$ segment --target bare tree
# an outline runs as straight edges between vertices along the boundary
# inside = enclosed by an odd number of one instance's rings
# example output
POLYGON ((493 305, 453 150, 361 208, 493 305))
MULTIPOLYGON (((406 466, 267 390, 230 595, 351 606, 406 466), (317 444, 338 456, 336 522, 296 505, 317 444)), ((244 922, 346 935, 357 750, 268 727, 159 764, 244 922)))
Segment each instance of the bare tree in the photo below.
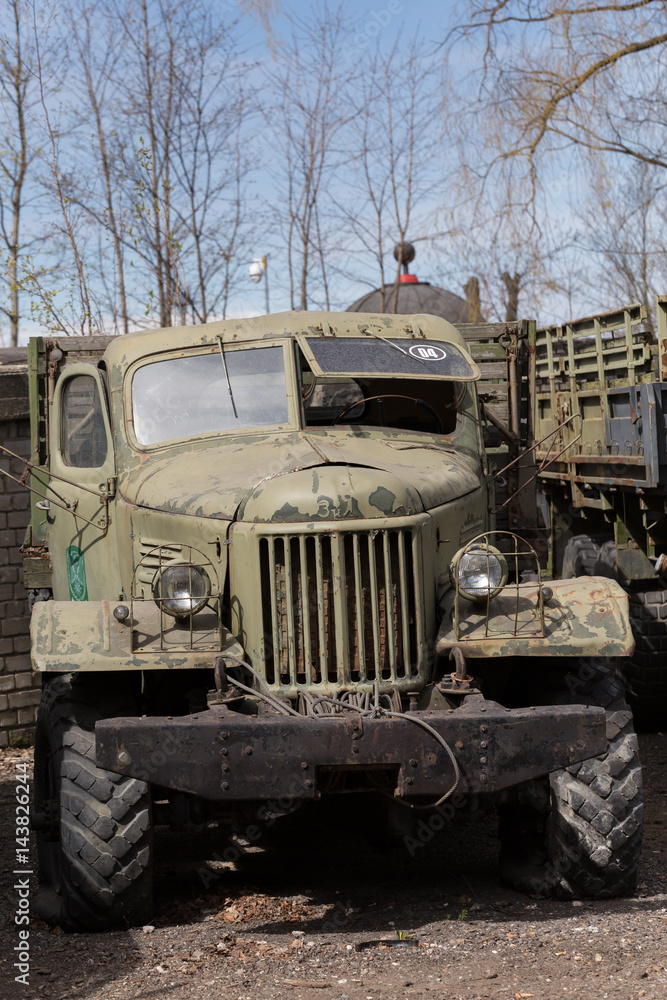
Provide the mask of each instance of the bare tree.
POLYGON ((344 7, 340 7, 333 11, 325 4, 318 8, 312 19, 291 18, 292 36, 280 49, 276 67, 267 74, 268 89, 275 95, 266 107, 266 119, 271 138, 274 171, 278 178, 274 211, 285 242, 292 308, 307 309, 316 285, 322 290, 326 308, 330 305, 327 274, 327 256, 329 236, 324 224, 326 211, 322 203, 331 191, 329 187, 336 170, 344 164, 346 156, 338 143, 352 112, 344 99, 351 68, 343 56, 348 30, 344 7))
MULTIPOLYGON (((108 236, 112 246, 113 264, 111 271, 114 280, 104 297, 106 309, 110 311, 112 328, 123 333, 128 333, 130 320, 126 282, 125 247, 127 232, 117 176, 118 154, 117 132, 110 128, 108 109, 117 87, 116 70, 122 63, 123 35, 117 28, 109 9, 100 5, 83 2, 66 6, 67 16, 75 51, 83 106, 89 112, 84 122, 90 126, 93 148, 90 152, 94 168, 82 193, 80 180, 71 185, 70 196, 81 204, 108 236)), ((100 269, 104 284, 107 270, 105 266, 100 269)))
POLYGON ((280 7, 279 0, 238 0, 240 6, 242 10, 254 18, 261 26, 264 31, 267 41, 268 46, 273 54, 276 50, 276 38, 274 30, 274 18, 278 14, 280 7))
POLYGON ((378 45, 373 54, 360 65, 353 81, 350 98, 354 111, 348 132, 352 181, 337 200, 338 214, 365 256, 373 261, 382 291, 382 311, 396 312, 401 262, 393 266, 389 282, 385 260, 395 243, 401 244, 434 238, 436 231, 433 203, 447 194, 442 183, 447 158, 441 141, 445 128, 443 115, 441 69, 432 52, 416 38, 405 46, 398 37, 388 51, 378 45))
POLYGON ((468 304, 470 322, 479 322, 483 321, 483 316, 480 292, 480 283, 478 277, 473 275, 468 280, 463 286, 463 290, 468 304))
POLYGON ((120 333, 141 321, 141 313, 161 324, 200 322, 225 313, 239 260, 247 256, 245 182, 250 166, 244 141, 253 90, 245 85, 246 69, 233 32, 213 8, 194 0, 115 0, 112 4, 71 0, 66 10, 75 53, 68 81, 71 92, 77 96, 77 111, 70 116, 69 169, 62 165, 59 178, 68 206, 84 212, 90 232, 84 254, 99 303, 101 322, 120 333), (87 169, 74 168, 77 158, 87 169))
POLYGON ((42 156, 49 169, 51 186, 59 213, 60 225, 56 225, 70 250, 73 267, 74 292, 72 299, 75 313, 74 328, 82 335, 90 334, 99 330, 99 315, 89 283, 84 257, 81 230, 83 223, 82 214, 67 196, 67 181, 60 162, 62 132, 60 118, 55 116, 50 107, 46 71, 48 63, 44 41, 38 26, 36 11, 33 7, 33 25, 35 53, 35 70, 41 108, 41 122, 45 139, 42 156))
POLYGON ((518 318, 518 307, 519 297, 522 275, 515 271, 512 275, 509 271, 503 271, 500 276, 506 290, 505 309, 505 320, 508 322, 516 322, 518 318))
POLYGON ((247 255, 248 208, 245 183, 251 168, 245 148, 246 128, 252 113, 253 90, 244 83, 245 68, 239 61, 234 41, 224 28, 214 31, 204 24, 198 36, 197 57, 182 85, 172 142, 173 224, 181 249, 179 255, 181 300, 186 302, 195 322, 206 322, 213 315, 225 315, 240 256, 247 255))
POLYGON ((602 152, 663 167, 667 167, 667 118, 664 113, 665 103, 664 65, 667 54, 667 9, 661 0, 468 0, 461 7, 468 21, 449 36, 452 52, 465 36, 477 35, 484 45, 483 65, 478 69, 479 87, 474 113, 491 112, 501 127, 496 128, 497 144, 487 162, 487 167, 510 161, 526 181, 525 203, 533 204, 540 185, 545 161, 552 162, 568 146, 585 151, 602 152))
MULTIPOLYGON (((479 312, 490 319, 513 322, 521 316, 538 316, 549 312, 555 301, 572 292, 577 273, 570 273, 574 237, 572 220, 549 219, 545 214, 541 226, 536 226, 534 216, 517 203, 511 188, 482 182, 461 164, 458 174, 452 176, 452 189, 458 197, 444 224, 450 230, 446 239, 436 241, 440 260, 439 279, 448 285, 460 283, 469 298, 464 282, 470 274, 474 275, 479 287, 479 312)), ((580 272, 576 292, 583 291, 583 278, 580 272)))
POLYGON ((35 85, 35 57, 29 6, 21 0, 2 0, 7 20, 7 30, 0 35, 0 124, 3 139, 0 145, 0 237, 6 252, 6 282, 8 293, 7 304, 0 304, 0 310, 8 319, 10 345, 17 345, 21 320, 20 298, 21 286, 20 264, 21 256, 27 248, 23 240, 23 231, 29 227, 23 225, 27 199, 27 179, 36 155, 31 141, 29 119, 35 102, 39 100, 35 85))
POLYGON ((654 327, 653 305, 657 295, 664 292, 667 280, 667 251, 664 245, 664 232, 667 219, 667 180, 661 170, 646 164, 634 165, 619 178, 616 172, 605 170, 603 164, 599 164, 589 203, 580 214, 579 248, 589 259, 589 294, 603 309, 616 300, 640 302, 648 308, 649 326, 654 327))
POLYGON ((491 202, 500 187, 512 194, 513 211, 523 211, 532 226, 531 241, 542 247, 541 259, 527 266, 524 258, 509 259, 503 270, 524 273, 521 291, 574 294, 573 310, 591 310, 591 293, 602 309, 618 294, 644 300, 653 282, 648 275, 661 270, 661 243, 656 224, 662 201, 662 173, 667 165, 667 92, 664 67, 667 57, 667 6, 660 0, 467 0, 459 6, 464 23, 449 36, 451 55, 462 40, 483 42, 481 63, 462 86, 462 129, 479 137, 475 179, 478 201, 491 202), (585 227, 575 240, 557 220, 570 214, 572 230, 578 217, 585 227))

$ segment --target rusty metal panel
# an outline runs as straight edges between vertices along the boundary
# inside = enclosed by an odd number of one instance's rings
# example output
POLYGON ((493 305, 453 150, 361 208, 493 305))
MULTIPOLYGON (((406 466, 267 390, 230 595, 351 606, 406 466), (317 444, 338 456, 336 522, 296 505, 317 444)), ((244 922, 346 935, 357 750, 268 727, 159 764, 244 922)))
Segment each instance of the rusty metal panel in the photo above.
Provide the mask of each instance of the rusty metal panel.
POLYGON ((85 602, 50 601, 36 603, 31 619, 31 650, 34 670, 43 671, 94 671, 211 668, 216 651, 227 651, 243 657, 243 649, 228 631, 222 627, 222 639, 218 612, 209 609, 193 617, 192 648, 183 649, 183 630, 174 622, 171 628, 160 621, 160 611, 153 601, 134 601, 132 627, 129 616, 125 623, 117 621, 113 614, 114 607, 119 603, 129 610, 130 602, 89 601, 85 602))
POLYGON ((630 626, 627 595, 618 583, 606 578, 585 577, 574 580, 554 581, 548 584, 554 595, 544 606, 545 636, 534 635, 534 609, 537 602, 538 584, 520 584, 519 591, 527 609, 519 617, 519 627, 514 626, 514 634, 508 634, 508 622, 514 624, 515 587, 509 588, 490 601, 488 615, 485 607, 480 610, 471 602, 462 601, 458 629, 454 618, 455 594, 449 595, 445 602, 444 615, 436 643, 436 652, 445 654, 458 645, 467 658, 498 656, 542 656, 565 657, 594 656, 612 657, 632 655, 634 643, 630 626))
MULTIPOLYGON (((661 455, 658 442, 658 413, 661 391, 656 386, 656 353, 665 337, 664 307, 659 303, 659 342, 657 350, 651 332, 645 326, 646 311, 637 305, 556 327, 538 329, 536 347, 537 392, 536 399, 536 437, 541 438, 565 419, 581 417, 558 434, 552 450, 568 449, 560 459, 540 472, 541 478, 570 484, 574 507, 592 506, 607 510, 610 504, 600 492, 605 486, 652 488, 661 482, 661 455)), ((538 461, 547 461, 547 452, 537 452, 538 461)))
MULTIPOLYGON (((580 439, 574 441, 563 456, 539 474, 542 479, 567 480, 579 487, 588 484, 604 487, 619 486, 651 489, 667 482, 665 466, 664 435, 662 404, 667 387, 664 382, 610 387, 602 395, 597 391, 577 392, 575 407, 582 415, 580 439)), ((560 395, 559 412, 572 408, 571 398, 560 395)), ((547 452, 537 452, 540 460, 547 459, 547 452)))
MULTIPOLYGON (((484 418, 482 425, 486 452, 492 471, 503 469, 535 441, 535 358, 536 322, 524 320, 518 323, 461 324, 457 326, 481 372, 477 388, 484 418)), ((499 475, 494 484, 495 491, 496 525, 504 529, 520 524, 532 534, 536 526, 535 485, 526 483, 533 471, 534 462, 532 453, 527 453, 504 475, 499 475)))
POLYGON ((540 707, 509 710, 479 697, 471 697, 456 711, 424 711, 404 717, 363 718, 354 714, 316 718, 242 715, 222 708, 172 719, 157 717, 110 719, 96 723, 96 758, 100 767, 215 800, 236 801, 281 798, 318 799, 320 778, 331 769, 364 771, 380 768, 395 774, 395 796, 440 796, 451 788, 455 777, 453 764, 441 743, 412 719, 422 719, 450 745, 462 774, 462 790, 491 793, 606 751, 606 718, 603 708, 575 706, 540 707))

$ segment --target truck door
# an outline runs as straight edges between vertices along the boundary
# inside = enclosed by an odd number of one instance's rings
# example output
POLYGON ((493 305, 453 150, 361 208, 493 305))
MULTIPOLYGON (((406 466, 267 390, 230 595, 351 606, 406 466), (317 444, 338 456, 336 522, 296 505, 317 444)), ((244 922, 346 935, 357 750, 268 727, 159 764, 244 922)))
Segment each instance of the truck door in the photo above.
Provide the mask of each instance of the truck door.
POLYGON ((51 495, 54 499, 48 513, 48 544, 52 562, 55 599, 80 601, 118 598, 120 591, 117 548, 113 523, 112 499, 115 494, 115 462, 106 391, 101 371, 89 364, 75 363, 65 368, 56 385, 53 402, 50 438, 50 470, 61 479, 51 480, 51 495), (66 510, 55 504, 66 504, 66 510))

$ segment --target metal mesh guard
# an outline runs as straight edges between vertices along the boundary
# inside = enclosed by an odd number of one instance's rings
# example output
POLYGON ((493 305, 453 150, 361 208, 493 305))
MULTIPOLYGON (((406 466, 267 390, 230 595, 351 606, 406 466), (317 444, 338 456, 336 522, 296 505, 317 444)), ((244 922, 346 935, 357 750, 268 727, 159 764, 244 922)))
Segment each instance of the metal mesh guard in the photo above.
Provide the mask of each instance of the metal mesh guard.
POLYGON ((456 584, 456 594, 454 608, 454 627, 456 640, 545 637, 544 596, 538 555, 532 546, 516 534, 505 531, 489 531, 481 534, 472 539, 461 552, 455 564, 456 584), (480 545, 487 549, 487 564, 489 546, 499 550, 508 563, 508 581, 498 595, 479 602, 473 602, 461 596, 458 579, 458 567, 460 560, 465 553, 480 545))
POLYGON ((179 545, 181 557, 174 561, 174 543, 167 543, 150 548, 143 556, 134 571, 130 604, 131 646, 132 652, 162 651, 166 652, 220 650, 222 644, 221 599, 218 589, 217 574, 211 560, 199 550, 189 545, 179 545), (166 613, 162 607, 164 599, 153 597, 154 584, 163 570, 173 566, 190 567, 205 571, 210 581, 212 593, 205 607, 181 621, 166 613))

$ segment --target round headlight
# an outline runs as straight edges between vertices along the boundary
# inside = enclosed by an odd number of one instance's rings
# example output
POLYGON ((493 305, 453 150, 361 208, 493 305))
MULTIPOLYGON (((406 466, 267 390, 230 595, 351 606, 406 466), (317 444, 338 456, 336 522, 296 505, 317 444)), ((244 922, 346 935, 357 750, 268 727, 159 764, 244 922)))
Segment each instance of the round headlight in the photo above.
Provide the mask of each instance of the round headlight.
POLYGON ((483 543, 475 543, 464 551, 458 560, 454 560, 453 568, 457 577, 453 581, 462 595, 472 601, 485 601, 497 595, 506 583, 508 574, 506 560, 498 550, 483 543))
POLYGON ((208 576, 203 569, 190 565, 173 565, 163 569, 153 585, 153 595, 157 604, 166 613, 176 618, 187 618, 201 610, 208 602, 211 590, 208 576))

